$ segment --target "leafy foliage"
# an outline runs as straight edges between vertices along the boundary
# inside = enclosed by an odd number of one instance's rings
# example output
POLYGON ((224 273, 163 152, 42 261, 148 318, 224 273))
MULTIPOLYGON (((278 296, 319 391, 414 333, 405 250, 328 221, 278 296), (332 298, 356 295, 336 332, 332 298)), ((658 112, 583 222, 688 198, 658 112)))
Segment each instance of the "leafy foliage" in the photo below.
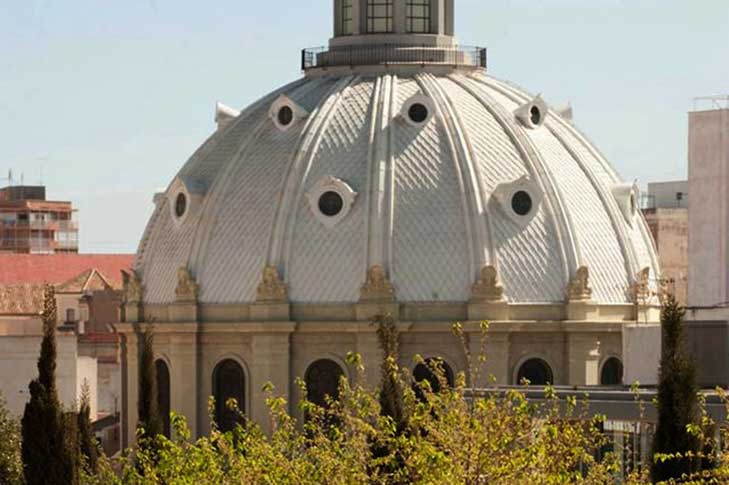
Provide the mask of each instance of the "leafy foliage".
POLYGON ((10 415, 4 399, 0 396, 0 483, 5 484, 22 484, 24 480, 23 473, 23 465, 21 455, 21 446, 20 425, 18 421, 10 415))
POLYGON ((28 485, 67 485, 76 483, 77 478, 74 452, 68 445, 65 418, 58 399, 55 380, 56 360, 56 348, 55 331, 57 319, 57 311, 54 290, 50 285, 44 288, 44 308, 42 313, 43 329, 43 337, 38 365, 39 377, 30 383, 30 400, 26 405, 22 421, 22 454, 25 480, 28 485))

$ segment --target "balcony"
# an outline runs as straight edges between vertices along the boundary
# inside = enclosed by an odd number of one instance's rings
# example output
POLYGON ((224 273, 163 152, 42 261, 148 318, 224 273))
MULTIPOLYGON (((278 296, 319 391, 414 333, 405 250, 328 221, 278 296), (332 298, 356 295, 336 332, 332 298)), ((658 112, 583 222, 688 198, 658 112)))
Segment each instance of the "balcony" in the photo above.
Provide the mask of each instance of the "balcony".
POLYGON ((301 67, 303 71, 317 68, 367 66, 408 65, 461 67, 479 69, 487 69, 487 49, 479 47, 449 47, 427 46, 396 44, 349 46, 339 47, 323 47, 304 49, 301 54, 301 67))

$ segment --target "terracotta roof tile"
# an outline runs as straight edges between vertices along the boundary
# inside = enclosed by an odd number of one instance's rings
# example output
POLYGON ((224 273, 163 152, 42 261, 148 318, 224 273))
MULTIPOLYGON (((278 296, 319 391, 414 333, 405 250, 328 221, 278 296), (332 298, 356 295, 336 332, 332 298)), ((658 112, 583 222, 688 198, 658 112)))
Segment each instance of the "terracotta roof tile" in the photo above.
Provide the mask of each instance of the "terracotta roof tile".
POLYGON ((75 254, 37 255, 11 254, 0 254, 0 285, 42 284, 43 283, 58 284, 67 282, 91 270, 96 270, 115 287, 121 287, 122 283, 121 270, 130 270, 135 255, 129 254, 103 255, 75 254))

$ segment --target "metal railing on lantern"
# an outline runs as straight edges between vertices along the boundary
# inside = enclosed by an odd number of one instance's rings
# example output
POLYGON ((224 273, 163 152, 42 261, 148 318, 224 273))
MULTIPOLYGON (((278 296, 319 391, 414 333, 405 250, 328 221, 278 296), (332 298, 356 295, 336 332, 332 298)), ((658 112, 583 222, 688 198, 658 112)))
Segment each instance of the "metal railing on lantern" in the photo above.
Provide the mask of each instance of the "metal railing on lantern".
POLYGON ((467 47, 459 46, 449 47, 403 44, 381 44, 373 45, 330 47, 322 47, 303 49, 301 55, 301 64, 302 70, 321 68, 349 66, 366 66, 395 64, 402 65, 437 65, 458 67, 487 68, 487 49, 479 47, 467 47))

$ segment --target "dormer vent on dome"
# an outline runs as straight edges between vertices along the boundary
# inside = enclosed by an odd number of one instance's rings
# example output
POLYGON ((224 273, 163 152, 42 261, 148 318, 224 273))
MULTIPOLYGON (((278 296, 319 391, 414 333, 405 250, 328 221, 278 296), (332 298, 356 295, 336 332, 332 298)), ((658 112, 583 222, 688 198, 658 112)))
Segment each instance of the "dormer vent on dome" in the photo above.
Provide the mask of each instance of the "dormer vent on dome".
POLYGON ((458 45, 454 37, 454 0, 334 0, 334 35, 327 46, 302 50, 302 69, 309 75, 321 74, 321 70, 338 69, 357 69, 377 67, 390 69, 394 67, 466 69, 486 69, 487 60, 486 49, 475 47, 463 47, 458 45))

